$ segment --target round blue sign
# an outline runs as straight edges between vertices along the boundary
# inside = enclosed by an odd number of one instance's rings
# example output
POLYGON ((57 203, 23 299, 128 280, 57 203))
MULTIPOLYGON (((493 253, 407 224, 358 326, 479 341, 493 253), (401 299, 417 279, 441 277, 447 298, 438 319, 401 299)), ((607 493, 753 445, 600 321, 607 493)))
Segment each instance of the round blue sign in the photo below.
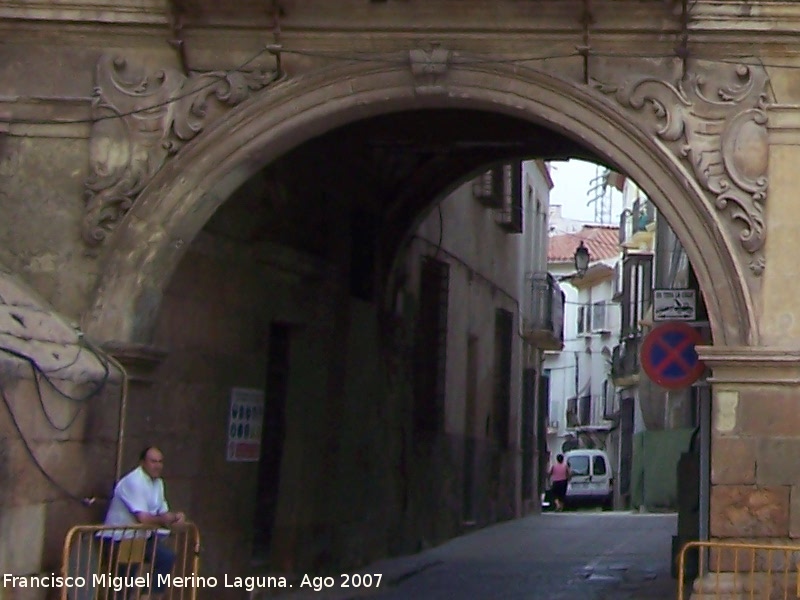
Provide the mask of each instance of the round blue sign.
POLYGON ((655 328, 646 336, 641 348, 641 361, 643 369, 654 382, 663 387, 670 389, 678 389, 688 387, 701 376, 705 369, 704 363, 700 361, 694 347, 703 341, 698 331, 686 323, 674 322, 676 323, 666 323, 655 328))

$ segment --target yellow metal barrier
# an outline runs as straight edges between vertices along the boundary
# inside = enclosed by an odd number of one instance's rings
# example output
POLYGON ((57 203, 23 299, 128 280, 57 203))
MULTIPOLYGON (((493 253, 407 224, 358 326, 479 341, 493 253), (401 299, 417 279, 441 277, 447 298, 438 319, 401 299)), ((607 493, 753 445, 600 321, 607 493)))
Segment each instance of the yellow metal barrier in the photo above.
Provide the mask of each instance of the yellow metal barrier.
POLYGON ((61 572, 64 584, 61 589, 61 600, 143 600, 163 587, 159 600, 195 600, 197 588, 203 586, 199 570, 200 536, 197 528, 192 522, 173 526, 170 530, 158 529, 148 526, 113 527, 82 525, 74 527, 67 533, 63 547, 61 572), (167 575, 158 575, 154 557, 173 563, 167 575))
POLYGON ((707 600, 716 599, 742 599, 763 600, 800 598, 800 582, 798 566, 800 559, 800 545, 762 544, 711 541, 707 542, 693 541, 683 545, 678 558, 678 600, 687 600, 686 580, 687 562, 689 556, 696 560, 698 578, 692 583, 691 598, 707 600))

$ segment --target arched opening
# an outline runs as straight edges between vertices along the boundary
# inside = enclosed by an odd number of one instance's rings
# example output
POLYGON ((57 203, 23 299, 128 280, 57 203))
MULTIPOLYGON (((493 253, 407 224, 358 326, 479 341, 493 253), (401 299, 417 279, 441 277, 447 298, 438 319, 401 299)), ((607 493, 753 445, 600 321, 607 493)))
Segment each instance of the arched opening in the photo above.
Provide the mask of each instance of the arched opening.
MULTIPOLYGON (((329 483, 320 483, 327 472, 341 472, 338 441, 323 428, 346 430, 357 421, 351 413, 343 421, 356 372, 360 388, 398 398, 359 416, 362 424, 375 425, 363 447, 347 447, 351 464, 395 465, 404 478, 425 478, 415 493, 425 495, 432 475, 447 471, 434 461, 443 452, 442 440, 430 442, 426 457, 409 457, 408 443, 425 448, 406 435, 395 436, 389 427, 405 418, 405 397, 386 366, 369 353, 381 349, 367 345, 342 353, 337 340, 352 338, 362 305, 337 314, 335 304, 351 296, 384 306, 392 300, 388 284, 408 235, 438 199, 494 162, 523 157, 584 157, 608 164, 631 175, 648 193, 683 241, 705 295, 716 345, 744 345, 757 339, 752 302, 738 263, 717 218, 679 162, 611 105, 589 92, 535 71, 456 69, 448 79, 448 94, 418 95, 407 70, 376 71, 339 69, 268 91, 195 140, 152 181, 110 241, 93 311, 86 318, 86 329, 98 339, 131 342, 180 341, 182 350, 207 343, 188 332, 217 327, 216 336, 232 346, 225 379, 207 363, 194 363, 202 378, 170 381, 161 396, 198 382, 216 393, 216 406, 205 391, 192 400, 221 419, 219 399, 233 383, 255 388, 263 384, 258 369, 266 370, 267 392, 279 407, 269 418, 277 425, 270 440, 287 440, 289 447, 276 442, 269 478, 288 498, 267 497, 264 504, 302 504, 305 515, 291 517, 309 531, 273 532, 283 546, 272 554, 287 558, 286 569, 324 558, 341 533, 327 522, 315 523, 313 515, 337 505, 329 483), (206 289, 222 302, 217 313, 204 307, 201 320, 191 321, 193 298, 167 295, 195 277, 185 254, 193 247, 192 261, 202 254, 204 234, 237 242, 281 243, 301 249, 304 256, 270 257, 271 268, 281 270, 280 260, 290 262, 293 276, 313 280, 313 297, 303 296, 289 285, 281 296, 262 288, 249 297, 280 304, 281 319, 248 323, 228 318, 237 308, 237 285, 248 285, 247 277, 220 270, 206 289), (378 229, 376 264, 362 264, 352 242, 374 235, 378 229), (269 347, 267 368, 240 360, 242 339, 254 346, 254 355, 269 347), (259 220, 259 208, 248 204, 248 190, 256 198, 269 198, 271 219, 259 220), (310 366, 300 381, 285 369, 289 361, 310 366), (289 423, 315 422, 313 433, 292 431, 289 423), (287 482, 281 475, 305 470, 303 477, 287 482), (298 557, 294 550, 311 538, 315 542, 298 557), (304 194, 315 202, 310 208, 294 201, 304 194), (224 294, 216 284, 230 278, 231 284, 224 294), (383 454, 377 459, 366 456, 378 446, 383 454), (248 227, 229 227, 228 217, 248 227), (348 240, 330 233, 350 231, 348 240), (296 406, 290 399, 301 397, 306 403, 296 406), (281 218, 297 226, 284 229, 281 218), (314 456, 313 469, 303 459, 314 456), (309 506, 299 499, 314 496, 309 506), (349 290, 339 284, 347 276, 349 290)), ((397 503, 386 508, 421 522, 422 507, 395 481, 386 495, 397 503)), ((364 338, 377 338, 386 323, 368 310, 364 338)), ((249 489, 254 478, 240 473, 225 476, 231 489, 249 489)), ((513 331, 505 307, 494 314, 496 330, 513 331)), ((515 467, 502 460, 486 467, 509 477, 515 467)), ((188 444, 203 434, 188 426, 177 437, 188 444)), ((207 466, 213 473, 225 472, 225 464, 216 454, 207 466)), ((229 499, 245 514, 253 511, 237 497, 229 499)), ((252 523, 235 522, 232 530, 245 531, 252 523)), ((437 531, 433 518, 419 530, 437 531)), ((401 518, 390 525, 400 531, 407 523, 401 518)), ((495 427, 489 420, 479 424, 487 431, 495 427)), ((269 531, 275 523, 256 525, 269 531)), ((223 548, 216 557, 225 565, 223 548)), ((269 244, 257 251, 271 253, 269 244)))

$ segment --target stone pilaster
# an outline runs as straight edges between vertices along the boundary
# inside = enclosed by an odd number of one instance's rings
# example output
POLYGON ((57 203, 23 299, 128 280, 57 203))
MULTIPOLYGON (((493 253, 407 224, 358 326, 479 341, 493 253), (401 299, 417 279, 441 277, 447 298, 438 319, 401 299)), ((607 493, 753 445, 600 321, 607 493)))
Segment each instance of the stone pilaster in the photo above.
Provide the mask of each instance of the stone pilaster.
POLYGON ((699 349, 700 357, 712 368, 713 399, 710 532, 712 538, 734 538, 747 541, 786 540, 800 536, 800 471, 796 458, 800 451, 800 411, 797 404, 800 391, 800 352, 760 347, 708 347, 699 349))
MULTIPOLYGON (((797 348, 797 340, 800 335, 800 305, 796 301, 800 293, 800 279, 796 275, 796 243, 800 233, 800 209, 797 202, 797 166, 800 161, 800 112, 797 105, 774 105, 768 108, 769 168, 769 191, 766 206, 766 222, 770 225, 765 247, 766 262, 769 266, 764 275, 759 326, 761 343, 766 346, 797 348)), ((784 80, 789 76, 794 83, 795 73, 789 74, 773 74, 773 84, 779 91, 785 88, 784 80)))

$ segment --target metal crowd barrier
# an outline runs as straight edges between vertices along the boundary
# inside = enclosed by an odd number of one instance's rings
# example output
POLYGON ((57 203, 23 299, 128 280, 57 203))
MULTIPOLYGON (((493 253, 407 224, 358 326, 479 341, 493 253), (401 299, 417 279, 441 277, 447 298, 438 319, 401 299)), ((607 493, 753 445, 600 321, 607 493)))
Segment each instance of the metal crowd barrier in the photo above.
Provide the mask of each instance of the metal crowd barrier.
POLYGON ((200 535, 197 527, 192 522, 173 526, 170 530, 141 525, 126 527, 114 527, 83 525, 74 527, 67 533, 63 548, 61 573, 64 584, 61 588, 60 600, 144 600, 154 593, 159 582, 165 586, 158 600, 195 600, 198 586, 199 569, 200 535), (174 553, 174 564, 168 576, 159 578, 155 572, 152 557, 165 550, 174 553))
POLYGON ((697 600, 726 599, 735 598, 739 600, 786 600, 800 598, 800 571, 797 566, 800 561, 800 545, 766 544, 710 541, 706 542, 693 541, 684 545, 678 557, 678 600, 691 599, 697 600), (685 580, 690 561, 698 575, 689 592, 688 584, 685 580), (687 599, 687 592, 692 595, 687 599))

